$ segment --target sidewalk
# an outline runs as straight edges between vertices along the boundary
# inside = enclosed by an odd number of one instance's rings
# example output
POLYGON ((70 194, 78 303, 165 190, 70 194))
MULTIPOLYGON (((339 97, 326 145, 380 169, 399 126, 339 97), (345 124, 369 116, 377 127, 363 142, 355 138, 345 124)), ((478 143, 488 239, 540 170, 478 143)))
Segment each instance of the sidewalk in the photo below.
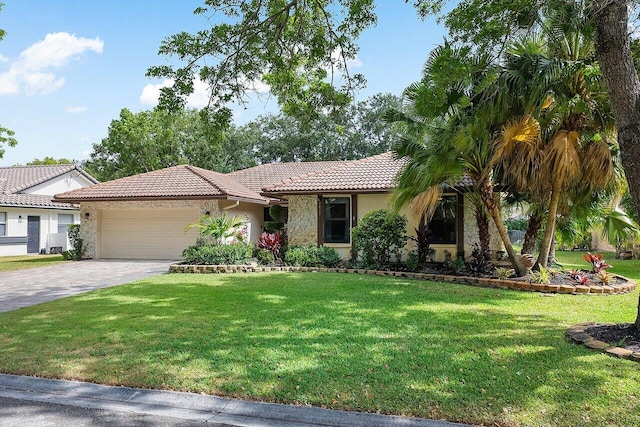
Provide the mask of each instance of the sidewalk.
POLYGON ((432 420, 333 410, 311 407, 262 403, 241 401, 191 393, 106 386, 89 383, 0 374, 0 396, 17 399, 68 405, 72 406, 161 416, 233 426, 297 427, 310 426, 356 427, 381 426, 440 427, 462 427, 466 425, 432 420))

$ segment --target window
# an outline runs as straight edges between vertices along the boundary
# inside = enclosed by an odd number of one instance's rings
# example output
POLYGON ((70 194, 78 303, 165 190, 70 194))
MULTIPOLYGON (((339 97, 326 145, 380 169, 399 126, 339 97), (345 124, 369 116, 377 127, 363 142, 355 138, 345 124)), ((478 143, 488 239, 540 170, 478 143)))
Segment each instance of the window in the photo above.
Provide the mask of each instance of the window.
POLYGON ((457 204, 457 198, 454 194, 449 196, 443 196, 436 209, 428 227, 431 233, 431 243, 438 244, 456 244, 456 226, 457 222, 456 218, 457 204))
POLYGON ((73 214, 58 214, 58 228, 57 232, 60 233, 67 233, 68 229, 68 226, 74 223, 74 218, 73 214))
POLYGON ((6 236, 7 232, 7 213, 5 212, 0 212, 0 236, 6 236))
POLYGON ((335 197, 333 198, 327 198, 323 199, 324 242, 329 243, 350 243, 350 197, 335 197))

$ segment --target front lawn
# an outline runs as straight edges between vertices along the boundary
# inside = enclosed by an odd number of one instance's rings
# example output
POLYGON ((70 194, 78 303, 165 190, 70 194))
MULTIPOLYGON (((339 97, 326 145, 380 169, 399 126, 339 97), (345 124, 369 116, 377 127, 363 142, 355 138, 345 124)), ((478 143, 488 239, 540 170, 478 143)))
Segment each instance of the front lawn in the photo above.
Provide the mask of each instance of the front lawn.
POLYGON ((26 269, 56 264, 63 261, 62 255, 27 255, 23 256, 10 256, 0 257, 0 272, 26 269))
MULTIPOLYGON (((144 387, 192 391, 268 401, 397 414, 503 426, 640 425, 639 364, 610 357, 571 343, 563 337, 567 327, 582 321, 631 322, 634 318, 639 292, 616 296, 558 295, 554 296, 393 278, 327 273, 267 273, 244 275, 165 275, 11 312, 0 314, 0 371, 144 387)), ((618 264, 638 275, 640 261, 615 261, 613 271, 618 272, 618 264)))

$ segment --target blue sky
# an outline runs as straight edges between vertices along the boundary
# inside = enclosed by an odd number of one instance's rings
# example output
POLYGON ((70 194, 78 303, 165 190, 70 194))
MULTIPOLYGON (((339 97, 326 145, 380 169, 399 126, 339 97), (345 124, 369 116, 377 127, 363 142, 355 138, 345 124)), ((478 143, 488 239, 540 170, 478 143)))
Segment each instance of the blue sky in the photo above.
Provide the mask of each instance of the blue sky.
MULTIPOLYGON (((0 125, 16 131, 17 147, 7 147, 0 166, 9 166, 48 156, 82 160, 87 159, 93 145, 107 136, 109 123, 118 117, 122 107, 136 112, 153 108, 158 87, 162 82, 144 77, 148 66, 165 64, 167 59, 156 54, 164 37, 183 31, 193 32, 206 28, 207 23, 203 17, 193 15, 193 10, 202 4, 202 0, 89 0, 0 0, 5 3, 0 15, 0 27, 8 33, 0 44, 0 125)), ((378 1, 378 25, 364 33, 359 42, 361 48, 354 71, 364 74, 369 84, 358 95, 362 99, 379 92, 390 92, 399 95, 406 86, 419 79, 424 62, 429 52, 443 40, 444 30, 432 20, 421 21, 413 8, 402 0, 378 1)), ((235 109, 235 123, 241 124, 274 109, 274 102, 254 101, 245 109, 235 109)), ((198 107, 197 96, 191 106, 198 107)))

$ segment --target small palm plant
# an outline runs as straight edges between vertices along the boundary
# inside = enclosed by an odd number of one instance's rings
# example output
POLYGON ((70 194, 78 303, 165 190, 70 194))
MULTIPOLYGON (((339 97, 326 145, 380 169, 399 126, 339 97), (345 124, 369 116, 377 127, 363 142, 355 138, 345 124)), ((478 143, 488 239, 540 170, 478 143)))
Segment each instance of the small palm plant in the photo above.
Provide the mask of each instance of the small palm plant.
POLYGON ((198 222, 190 224, 185 227, 185 233, 194 228, 198 228, 200 236, 211 239, 215 244, 220 245, 225 244, 228 239, 235 238, 241 242, 244 238, 239 230, 248 220, 247 218, 243 218, 236 216, 228 218, 226 211, 219 217, 214 217, 209 214, 202 215, 199 219, 198 222))

